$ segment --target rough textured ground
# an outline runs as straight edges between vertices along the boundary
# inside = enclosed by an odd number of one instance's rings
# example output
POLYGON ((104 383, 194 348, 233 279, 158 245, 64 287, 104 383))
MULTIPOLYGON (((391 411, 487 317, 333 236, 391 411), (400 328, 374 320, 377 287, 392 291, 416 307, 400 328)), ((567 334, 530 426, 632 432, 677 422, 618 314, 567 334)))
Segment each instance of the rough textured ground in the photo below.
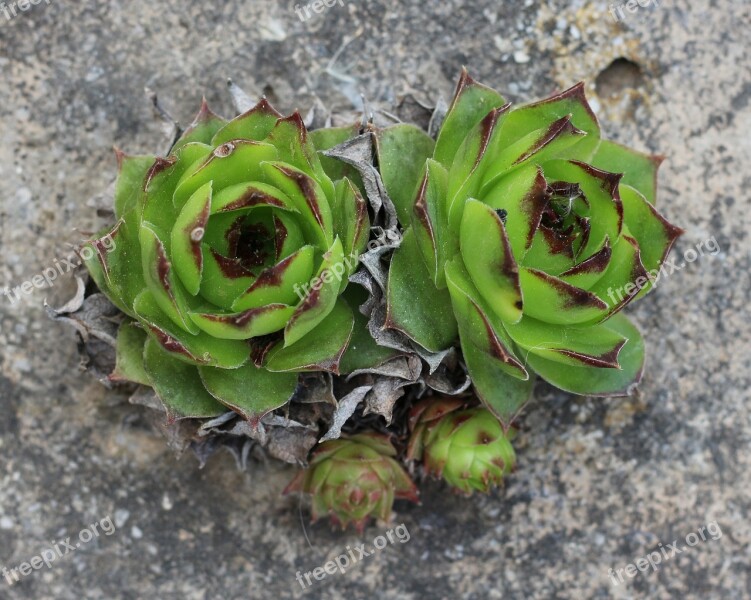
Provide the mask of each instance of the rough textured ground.
POLYGON ((115 172, 112 144, 134 153, 163 147, 164 139, 142 96, 144 85, 158 90, 173 114, 188 122, 204 93, 217 111, 231 112, 223 81, 230 74, 249 91, 268 94, 282 109, 306 108, 316 95, 332 106, 350 108, 360 90, 381 106, 410 89, 428 98, 450 93, 461 65, 514 100, 532 99, 585 78, 606 132, 625 143, 669 156, 661 174, 660 207, 686 230, 674 257, 714 236, 722 250, 678 269, 631 312, 647 337, 651 359, 638 397, 609 401, 578 399, 539 385, 519 439, 519 469, 502 492, 467 500, 447 494, 437 483, 426 486, 422 507, 400 506, 397 522, 406 524, 412 539, 391 545, 343 575, 330 575, 303 594, 294 577, 385 531, 376 525, 360 536, 331 533, 325 524, 303 528, 296 499, 278 499, 291 470, 267 464, 239 473, 229 455, 216 456, 202 472, 190 457, 177 461, 143 421, 140 408, 118 405, 112 395, 79 371, 73 332, 44 318, 43 297, 58 302, 73 290, 69 278, 13 304, 0 296, 0 567, 13 567, 110 514, 117 528, 11 586, 0 577, 0 599, 130 598, 381 598, 385 599, 602 598, 751 598, 751 482, 749 393, 751 337, 748 308, 751 269, 749 32, 751 4, 743 0, 661 2, 614 22, 605 0, 536 2, 346 0, 301 23, 290 2, 108 1, 46 0, 8 22, 0 11, 0 287, 19 285, 63 257, 94 220, 84 200, 110 182, 115 172), (607 572, 674 542, 715 520, 723 535, 684 550, 653 572, 614 585, 607 572))

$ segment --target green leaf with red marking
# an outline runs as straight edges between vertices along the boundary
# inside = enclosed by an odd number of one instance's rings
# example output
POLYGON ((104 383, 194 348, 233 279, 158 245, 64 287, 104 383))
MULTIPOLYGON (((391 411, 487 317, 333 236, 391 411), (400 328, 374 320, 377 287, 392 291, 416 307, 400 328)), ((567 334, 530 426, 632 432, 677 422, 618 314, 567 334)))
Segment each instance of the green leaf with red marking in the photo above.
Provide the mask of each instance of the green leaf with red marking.
POLYGON ((404 234, 401 246, 394 251, 389 272, 387 287, 387 308, 386 327, 400 331, 429 351, 436 352, 449 348, 454 342, 457 336, 456 321, 453 317, 449 292, 445 289, 437 289, 425 264, 412 229, 408 229, 404 234))
POLYGON ((147 339, 147 335, 143 328, 132 322, 125 322, 120 327, 117 334, 116 351, 116 363, 114 371, 109 377, 110 381, 117 382, 131 382, 143 385, 150 385, 148 377, 144 367, 144 347, 147 339))
POLYGON ((211 145, 215 147, 231 141, 241 139, 257 141, 262 141, 267 137, 282 116, 268 102, 266 98, 262 98, 253 108, 233 119, 216 132, 211 141, 211 145))
POLYGON ((139 156, 130 156, 116 149, 116 155, 118 162, 118 175, 115 186, 114 197, 114 206, 115 214, 118 219, 137 206, 140 195, 143 194, 148 173, 157 158, 153 155, 139 156))
POLYGON ((342 244, 338 237, 324 255, 323 260, 318 271, 303 292, 304 297, 290 317, 286 325, 284 334, 285 346, 293 345, 317 326, 333 309, 337 301, 342 284, 342 280, 346 277, 347 269, 344 259, 342 244))
POLYGON ((227 411, 225 407, 214 399, 203 386, 197 367, 188 364, 175 358, 161 348, 157 342, 150 338, 145 344, 144 363, 149 382, 164 406, 167 412, 169 420, 192 418, 210 418, 218 416, 227 411))
POLYGON ((333 308, 316 327, 291 345, 284 345, 281 341, 267 354, 264 365, 268 370, 276 372, 301 371, 326 371, 334 373, 340 373, 340 363, 352 336, 354 324, 354 316, 350 307, 343 298, 339 298, 333 308))
POLYGON ((203 255, 202 242, 212 208, 212 184, 209 182, 197 190, 186 203, 177 218, 171 232, 171 250, 172 264, 177 275, 189 294, 195 296, 200 290, 204 262, 203 255))
POLYGON ((139 294, 134 303, 134 312, 149 334, 163 349, 176 359, 195 365, 215 366, 226 369, 238 368, 250 359, 250 349, 247 343, 242 341, 219 339, 201 331, 197 335, 188 334, 176 326, 159 307, 150 291, 144 290, 139 294))
POLYGON ((375 138, 378 166, 386 191, 393 202, 400 222, 406 226, 410 221, 417 186, 426 161, 433 153, 435 142, 424 131, 413 125, 401 123, 377 131, 375 138))
POLYGON ((498 92, 476 82, 463 70, 458 83, 452 103, 445 117, 438 135, 433 158, 449 169, 459 149, 469 131, 473 129, 490 111, 506 104, 505 100, 498 92))
POLYGON ((509 323, 517 323, 522 317, 523 304, 519 277, 519 270, 510 245, 503 222, 496 212, 485 204, 470 198, 465 207, 460 228, 461 252, 464 263, 473 283, 498 317, 509 323))
POLYGON ((634 188, 652 204, 656 204, 657 176, 658 169, 663 160, 662 156, 648 155, 608 140, 602 140, 591 162, 593 166, 605 171, 623 174, 622 183, 634 188))
POLYGON ((219 402, 253 423, 257 423, 263 416, 288 403, 297 386, 298 375, 294 373, 274 373, 250 363, 235 370, 218 369, 211 367, 202 367, 198 369, 201 380, 207 391, 219 402))
POLYGON ((497 368, 516 378, 526 379, 530 376, 515 354, 513 342, 506 332, 503 322, 495 314, 474 285, 461 260, 456 259, 447 264, 446 271, 447 281, 453 309, 458 325, 462 348, 471 346, 490 357, 497 368))
POLYGON ((628 340, 618 356, 620 369, 590 367, 582 366, 576 367, 549 360, 533 354, 528 355, 529 366, 539 375, 554 386, 571 393, 592 396, 623 396, 631 394, 642 377, 645 358, 644 342, 638 329, 622 314, 615 314, 602 325, 628 340))
POLYGON ((444 268, 446 263, 458 250, 458 241, 448 230, 447 197, 448 174, 441 164, 431 159, 426 162, 423 176, 418 190, 412 216, 412 229, 429 274, 437 288, 446 288, 444 268))
POLYGON ((183 133, 172 149, 172 153, 187 144, 196 142, 204 144, 210 144, 216 132, 220 130, 226 123, 226 121, 212 112, 205 99, 203 99, 200 110, 189 127, 183 133))

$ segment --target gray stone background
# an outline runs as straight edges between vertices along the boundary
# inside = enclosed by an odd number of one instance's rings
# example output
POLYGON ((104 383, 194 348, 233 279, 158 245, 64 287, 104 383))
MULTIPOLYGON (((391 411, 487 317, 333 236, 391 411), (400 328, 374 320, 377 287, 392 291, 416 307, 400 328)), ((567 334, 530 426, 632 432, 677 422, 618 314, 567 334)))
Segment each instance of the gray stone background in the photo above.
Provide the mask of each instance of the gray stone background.
POLYGON ((302 22, 290 2, 138 0, 44 0, 10 20, 0 13, 0 287, 19 285, 63 257, 96 220, 85 200, 108 185, 116 172, 112 144, 134 153, 164 148, 164 137, 143 96, 144 85, 156 90, 172 113, 188 123, 204 94, 218 113, 231 114, 225 81, 228 75, 253 94, 266 93, 281 109, 307 108, 316 96, 332 107, 350 110, 360 91, 381 107, 409 90, 426 99, 450 95, 461 65, 517 102, 536 98, 584 79, 607 135, 638 148, 669 156, 661 172, 660 209, 687 232, 672 255, 683 262, 683 252, 714 236, 722 251, 701 257, 663 280, 653 294, 629 310, 647 337, 650 361, 639 394, 629 399, 599 400, 571 397, 539 384, 518 440, 519 468, 502 491, 466 500, 433 483, 425 486, 421 507, 399 505, 397 518, 412 534, 408 543, 391 545, 344 574, 331 575, 303 593, 294 577, 385 531, 383 526, 371 526, 363 535, 332 533, 325 522, 309 526, 295 499, 278 497, 293 470, 269 464, 238 472, 229 453, 215 456, 202 471, 189 455, 178 461, 143 420, 143 409, 126 405, 79 369, 74 333, 44 317, 43 299, 59 303, 75 289, 70 276, 13 304, 0 296, 0 567, 13 567, 110 514, 117 528, 11 586, 0 577, 0 599, 145 598, 169 599, 282 598, 484 599, 503 598, 751 598, 749 355, 751 348, 749 313, 751 151, 750 6, 746 0, 660 1, 614 21, 606 1, 346 0, 302 22), (697 544, 651 571, 615 586, 607 572, 686 535, 715 520, 723 536, 697 544))

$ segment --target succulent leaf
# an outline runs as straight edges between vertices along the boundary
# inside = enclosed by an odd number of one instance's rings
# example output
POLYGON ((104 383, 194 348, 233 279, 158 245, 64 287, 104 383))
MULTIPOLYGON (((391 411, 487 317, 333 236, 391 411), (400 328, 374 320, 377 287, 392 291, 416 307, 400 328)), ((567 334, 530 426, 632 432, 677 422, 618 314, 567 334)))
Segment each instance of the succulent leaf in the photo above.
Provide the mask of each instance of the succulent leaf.
POLYGON ((452 103, 445 117, 437 138, 433 158, 442 164, 448 169, 452 164, 456 155, 468 132, 474 127, 494 109, 501 107, 506 103, 503 97, 495 91, 473 80, 465 69, 463 69, 456 89, 452 103))
POLYGON ((149 338, 146 342, 144 350, 144 366, 151 386, 155 391, 165 407, 170 420, 189 418, 207 418, 216 417, 227 410, 209 394, 202 384, 198 369, 195 367, 175 358, 163 350, 153 338, 149 338))
POLYGON ((400 331, 429 351, 437 352, 451 346, 457 335, 456 323, 452 313, 449 291, 436 289, 421 255, 413 229, 408 229, 404 234, 401 246, 395 251, 391 263, 388 278, 386 326, 400 331))
POLYGON ((144 348, 147 338, 146 332, 134 322, 126 322, 121 325, 118 331, 116 347, 116 366, 109 379, 116 382, 131 382, 143 385, 150 385, 147 373, 144 368, 144 348))
POLYGON ((288 371, 327 371, 338 374, 340 370, 340 363, 350 341, 354 324, 354 317, 351 309, 343 298, 339 298, 329 313, 311 330, 291 345, 280 343, 268 353, 265 366, 268 370, 277 372, 288 371))
POLYGON ((414 125, 406 124, 398 124, 376 132, 375 140, 378 164, 383 182, 396 208, 398 216, 402 223, 408 223, 415 200, 415 183, 419 178, 427 159, 432 156, 435 143, 426 133, 414 125))
POLYGON ((220 369, 213 367, 199 367, 199 373, 205 389, 218 401, 251 422, 257 422, 266 414, 286 404, 296 389, 298 376, 294 373, 272 373, 251 363, 234 370, 220 369))
POLYGON ((183 133, 172 149, 172 153, 176 151, 186 144, 196 142, 198 143, 209 144, 216 132, 222 128, 226 123, 226 121, 212 112, 205 99, 203 99, 200 110, 189 127, 183 133))
POLYGON ((574 367, 545 359, 531 352, 528 357, 529 366, 545 380, 562 390, 576 394, 607 397, 629 395, 641 379, 644 365, 645 353, 643 338, 637 328, 623 314, 616 314, 604 322, 604 326, 619 334, 628 340, 618 356, 619 369, 606 369, 590 366, 574 367))
POLYGON ((606 171, 618 173, 623 173, 622 183, 637 189, 652 205, 656 204, 657 179, 658 169, 663 160, 661 156, 647 155, 609 140, 602 140, 591 162, 594 167, 606 171))

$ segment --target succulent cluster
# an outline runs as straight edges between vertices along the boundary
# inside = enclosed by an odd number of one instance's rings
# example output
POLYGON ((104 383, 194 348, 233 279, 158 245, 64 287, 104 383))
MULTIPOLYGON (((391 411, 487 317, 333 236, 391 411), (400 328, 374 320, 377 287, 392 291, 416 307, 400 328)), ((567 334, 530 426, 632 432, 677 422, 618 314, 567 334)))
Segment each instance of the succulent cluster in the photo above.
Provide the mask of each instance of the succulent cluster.
POLYGON ((94 252, 87 266, 96 284, 134 322, 123 328, 118 344, 123 377, 153 387, 170 415, 179 418, 212 418, 230 409, 253 421, 287 402, 297 387, 297 371, 336 370, 353 333, 354 315, 343 295, 358 255, 368 241, 369 225, 366 205, 359 191, 346 177, 333 183, 324 170, 314 145, 298 113, 284 118, 264 100, 228 123, 203 106, 194 123, 174 145, 168 158, 120 156, 120 174, 115 193, 116 226, 88 244, 94 252), (103 237, 117 242, 112 252, 102 246, 103 237))
MULTIPOLYGON (((452 345, 458 332, 463 356, 478 396, 501 419, 508 422, 528 398, 532 372, 569 393, 597 396, 625 395, 640 379, 644 362, 644 343, 638 330, 618 311, 650 290, 651 273, 656 273, 681 230, 667 222, 654 207, 658 159, 601 139, 599 125, 585 98, 582 84, 542 101, 514 108, 493 90, 474 82, 464 71, 431 153, 425 159, 414 195, 401 197, 405 228, 404 242, 394 253, 389 277, 388 304, 390 323, 421 345, 438 349, 452 345), (429 311, 440 312, 441 319, 422 318, 429 311)), ((400 146, 400 139, 416 133, 402 131, 382 136, 380 151, 387 162, 400 146)))
POLYGON ((231 431, 269 445, 265 426, 304 432, 312 439, 298 458, 324 437, 287 490, 312 494, 313 518, 328 514, 339 524, 363 527, 370 517, 388 519, 395 499, 417 500, 417 489, 408 472, 438 476, 458 492, 489 491, 515 467, 512 423, 530 396, 535 374, 567 392, 596 396, 624 395, 639 382, 644 364, 644 339, 620 310, 647 292, 680 231, 655 209, 656 173, 661 160, 604 140, 580 85, 539 102, 513 108, 498 92, 475 82, 463 71, 449 110, 430 119, 441 126, 430 134, 407 122, 383 127, 371 122, 340 128, 307 128, 298 112, 284 118, 264 100, 227 122, 203 105, 193 124, 177 139, 166 157, 118 155, 120 171, 114 195, 115 224, 88 241, 92 257, 86 265, 99 290, 126 316, 117 336, 117 361, 110 380, 149 386, 163 406, 169 421, 210 422, 209 433, 236 417, 247 424, 231 431), (309 389, 310 375, 328 382, 327 392, 316 395, 309 389))
POLYGON ((312 454, 308 469, 299 472, 284 492, 304 492, 313 496, 313 519, 328 515, 343 528, 352 523, 361 531, 372 516, 386 521, 390 516, 395 497, 418 502, 418 489, 396 459, 397 452, 387 437, 376 433, 371 432, 357 434, 350 437, 324 442, 312 454))
POLYGON ((464 403, 456 399, 439 397, 424 400, 414 406, 410 415, 410 427, 412 431, 406 455, 408 459, 423 460, 425 472, 436 477, 441 477, 453 488, 470 495, 475 490, 487 493, 494 486, 501 484, 503 479, 515 466, 516 455, 511 443, 514 430, 505 431, 498 419, 487 408, 477 407, 461 410, 464 403))

